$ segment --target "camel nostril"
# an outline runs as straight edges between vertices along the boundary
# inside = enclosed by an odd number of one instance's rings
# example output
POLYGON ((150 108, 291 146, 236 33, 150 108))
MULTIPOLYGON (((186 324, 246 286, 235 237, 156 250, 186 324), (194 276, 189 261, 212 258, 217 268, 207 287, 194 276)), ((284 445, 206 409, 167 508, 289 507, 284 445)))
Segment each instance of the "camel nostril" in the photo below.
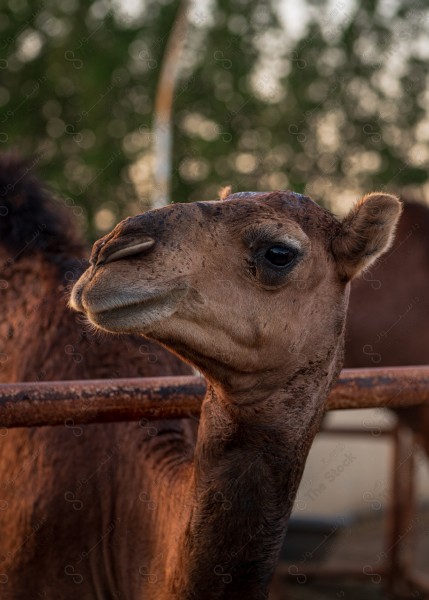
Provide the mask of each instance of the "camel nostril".
POLYGON ((139 254, 143 254, 150 250, 155 244, 155 239, 148 237, 138 242, 135 241, 119 248, 113 245, 105 247, 98 257, 97 264, 105 264, 127 257, 139 254))

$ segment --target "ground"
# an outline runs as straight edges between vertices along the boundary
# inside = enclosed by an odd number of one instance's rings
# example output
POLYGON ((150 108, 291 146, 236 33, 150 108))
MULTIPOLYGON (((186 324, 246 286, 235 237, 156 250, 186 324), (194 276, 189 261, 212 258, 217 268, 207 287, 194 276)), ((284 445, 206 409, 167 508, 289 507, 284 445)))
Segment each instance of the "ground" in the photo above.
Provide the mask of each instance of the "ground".
MULTIPOLYGON (((389 560, 393 550, 386 540, 386 515, 380 515, 375 518, 365 516, 347 524, 340 520, 324 523, 308 528, 307 535, 299 524, 291 528, 283 555, 287 561, 281 563, 279 570, 285 577, 280 576, 273 600, 389 600, 401 597, 410 600, 429 600, 429 595, 414 587, 401 596, 395 596, 386 592, 386 587, 377 575, 377 567, 389 560), (357 577, 336 574, 329 579, 311 579, 304 575, 304 569, 312 567, 322 567, 327 570, 341 568, 357 572, 357 577)), ((427 577, 429 573, 429 506, 420 506, 413 521, 415 525, 399 543, 402 548, 407 544, 410 551, 411 560, 415 561, 416 570, 427 577)))

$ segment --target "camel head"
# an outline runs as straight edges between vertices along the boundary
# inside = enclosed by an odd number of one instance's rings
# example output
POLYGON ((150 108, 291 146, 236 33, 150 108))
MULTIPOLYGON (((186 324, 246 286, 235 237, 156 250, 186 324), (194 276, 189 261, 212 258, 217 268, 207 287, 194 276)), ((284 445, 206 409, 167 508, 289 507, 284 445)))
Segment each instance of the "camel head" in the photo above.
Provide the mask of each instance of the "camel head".
POLYGON ((402 206, 395 197, 382 193, 365 196, 344 219, 340 220, 308 198, 291 192, 249 193, 230 194, 225 200, 172 205, 124 220, 94 245, 90 266, 73 288, 71 302, 73 308, 86 314, 91 323, 108 332, 137 332, 160 342, 199 368, 206 376, 233 388, 250 389, 256 373, 259 385, 279 385, 278 377, 287 378, 313 364, 319 364, 326 375, 332 371, 332 378, 341 366, 343 332, 348 300, 349 282, 389 247, 402 206))

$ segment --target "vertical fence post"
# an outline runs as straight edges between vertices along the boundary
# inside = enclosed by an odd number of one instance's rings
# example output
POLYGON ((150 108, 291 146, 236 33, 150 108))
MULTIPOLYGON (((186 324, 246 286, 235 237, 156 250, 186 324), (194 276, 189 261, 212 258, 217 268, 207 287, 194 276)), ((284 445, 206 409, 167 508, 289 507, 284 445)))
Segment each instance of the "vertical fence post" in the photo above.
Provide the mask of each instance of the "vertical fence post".
POLYGON ((170 201, 171 176, 172 168, 172 111, 174 96, 174 91, 178 76, 181 56, 189 24, 188 16, 189 0, 182 0, 179 6, 175 21, 168 39, 161 67, 155 100, 153 131, 154 146, 153 151, 153 159, 154 181, 151 203, 151 208, 157 208, 167 205, 170 201))

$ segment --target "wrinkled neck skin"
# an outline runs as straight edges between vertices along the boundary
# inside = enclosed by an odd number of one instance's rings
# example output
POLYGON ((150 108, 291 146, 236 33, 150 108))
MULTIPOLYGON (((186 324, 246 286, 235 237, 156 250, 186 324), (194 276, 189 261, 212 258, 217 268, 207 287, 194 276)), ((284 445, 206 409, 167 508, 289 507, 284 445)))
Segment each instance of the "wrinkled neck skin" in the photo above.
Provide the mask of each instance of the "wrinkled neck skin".
POLYGON ((231 599, 261 600, 268 597, 270 584, 311 443, 319 428, 324 409, 324 400, 339 371, 342 355, 340 344, 324 361, 297 371, 281 388, 269 393, 258 388, 244 400, 242 391, 236 395, 211 382, 203 404, 193 469, 190 475, 186 504, 190 507, 181 523, 181 532, 167 562, 167 576, 168 594, 178 600, 204 598, 208 600, 231 599))

